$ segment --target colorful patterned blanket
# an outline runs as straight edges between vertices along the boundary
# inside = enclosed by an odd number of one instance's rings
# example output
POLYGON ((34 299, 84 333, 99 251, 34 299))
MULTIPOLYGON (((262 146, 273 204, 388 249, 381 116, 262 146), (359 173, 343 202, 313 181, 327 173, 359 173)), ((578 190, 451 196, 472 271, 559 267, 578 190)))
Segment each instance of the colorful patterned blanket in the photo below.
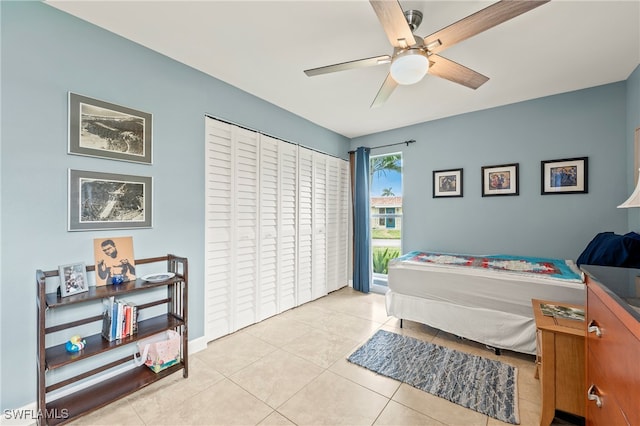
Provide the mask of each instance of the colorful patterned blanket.
POLYGON ((446 266, 455 266, 504 271, 519 274, 553 278, 573 282, 583 283, 582 274, 565 260, 558 259, 503 255, 489 255, 481 256, 461 254, 455 254, 432 252, 413 251, 394 260, 394 262, 408 262, 446 266))

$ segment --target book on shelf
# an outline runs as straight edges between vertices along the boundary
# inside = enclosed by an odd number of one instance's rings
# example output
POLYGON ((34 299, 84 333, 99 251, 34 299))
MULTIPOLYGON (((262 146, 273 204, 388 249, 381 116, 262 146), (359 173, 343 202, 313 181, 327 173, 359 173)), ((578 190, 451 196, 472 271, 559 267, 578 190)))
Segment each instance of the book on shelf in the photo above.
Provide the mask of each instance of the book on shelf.
POLYGON ((137 306, 133 303, 118 299, 113 296, 104 299, 102 335, 106 340, 111 341, 118 340, 132 335, 137 332, 137 320, 138 310, 137 306))
POLYGON ((138 313, 138 306, 131 302, 128 302, 127 305, 129 306, 130 310, 129 325, 130 323, 130 334, 136 334, 138 330, 138 325, 137 321, 138 313))
POLYGON ((114 297, 110 297, 103 300, 103 316, 102 335, 106 340, 110 341, 115 340, 114 334, 112 331, 112 311, 113 309, 114 297))

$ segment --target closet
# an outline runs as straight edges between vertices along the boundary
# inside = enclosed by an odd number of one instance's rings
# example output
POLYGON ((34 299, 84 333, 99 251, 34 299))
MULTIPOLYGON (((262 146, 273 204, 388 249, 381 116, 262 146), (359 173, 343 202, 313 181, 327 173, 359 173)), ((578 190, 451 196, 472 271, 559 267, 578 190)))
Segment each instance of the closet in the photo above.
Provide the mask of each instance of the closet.
POLYGON ((349 167, 347 161, 230 124, 207 117, 205 127, 206 132, 205 239, 205 331, 208 341, 220 337, 327 294, 348 284, 349 240, 349 167))

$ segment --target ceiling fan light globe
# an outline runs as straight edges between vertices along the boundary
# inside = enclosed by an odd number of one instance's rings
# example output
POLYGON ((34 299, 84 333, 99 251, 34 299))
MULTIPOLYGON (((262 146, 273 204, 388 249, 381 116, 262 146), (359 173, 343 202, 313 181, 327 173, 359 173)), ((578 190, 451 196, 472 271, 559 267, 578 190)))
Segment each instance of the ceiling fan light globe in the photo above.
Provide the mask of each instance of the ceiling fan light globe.
POLYGON ((427 73, 429 66, 429 61, 426 55, 420 51, 411 49, 403 52, 394 58, 390 68, 390 73, 393 79, 400 85, 410 85, 419 82, 427 73))

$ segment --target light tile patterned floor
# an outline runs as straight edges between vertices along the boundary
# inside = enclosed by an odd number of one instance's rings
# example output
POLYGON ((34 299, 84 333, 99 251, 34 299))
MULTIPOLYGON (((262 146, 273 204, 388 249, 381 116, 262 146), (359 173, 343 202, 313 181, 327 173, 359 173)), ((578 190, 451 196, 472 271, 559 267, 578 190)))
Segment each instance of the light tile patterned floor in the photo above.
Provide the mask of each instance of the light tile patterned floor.
POLYGON ((189 379, 185 379, 178 373, 96 412, 76 420, 73 425, 393 425, 506 425, 501 422, 369 371, 346 361, 346 357, 369 338, 376 330, 381 328, 512 364, 518 368, 519 412, 522 425, 539 425, 540 396, 539 383, 534 377, 534 361, 532 356, 505 351, 498 357, 479 344, 463 340, 420 324, 405 321, 403 329, 399 328, 399 320, 386 315, 383 295, 358 293, 349 288, 344 288, 329 295, 209 343, 206 350, 191 355, 189 379))

